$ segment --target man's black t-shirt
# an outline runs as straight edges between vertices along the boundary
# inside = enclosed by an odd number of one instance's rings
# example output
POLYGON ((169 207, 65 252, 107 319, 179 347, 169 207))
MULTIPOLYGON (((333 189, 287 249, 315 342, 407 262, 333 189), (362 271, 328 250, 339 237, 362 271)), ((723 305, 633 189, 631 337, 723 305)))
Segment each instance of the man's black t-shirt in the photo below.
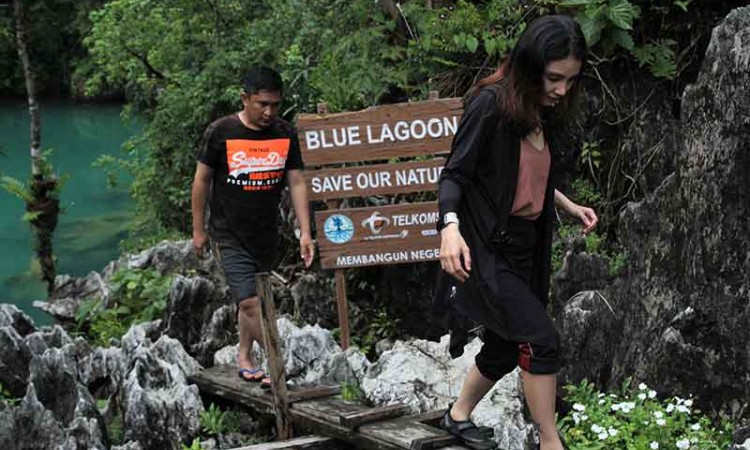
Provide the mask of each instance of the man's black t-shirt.
POLYGON ((236 113, 217 120, 210 125, 205 132, 199 160, 213 169, 212 189, 210 203, 210 231, 213 237, 220 240, 234 241, 246 247, 257 259, 261 270, 269 269, 274 260, 277 241, 278 207, 280 196, 284 186, 286 170, 303 169, 303 164, 296 130, 284 120, 277 119, 267 128, 260 131, 252 130, 244 125, 236 113))

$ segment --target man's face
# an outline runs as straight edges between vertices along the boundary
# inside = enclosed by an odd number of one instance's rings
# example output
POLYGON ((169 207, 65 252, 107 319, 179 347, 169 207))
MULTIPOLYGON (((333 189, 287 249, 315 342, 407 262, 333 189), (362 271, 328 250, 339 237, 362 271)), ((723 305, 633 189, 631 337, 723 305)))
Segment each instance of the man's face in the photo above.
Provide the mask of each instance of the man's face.
POLYGON ((277 116, 282 99, 281 93, 276 91, 261 90, 255 93, 249 94, 242 92, 241 97, 246 118, 249 122, 248 127, 258 130, 264 129, 271 125, 277 116))

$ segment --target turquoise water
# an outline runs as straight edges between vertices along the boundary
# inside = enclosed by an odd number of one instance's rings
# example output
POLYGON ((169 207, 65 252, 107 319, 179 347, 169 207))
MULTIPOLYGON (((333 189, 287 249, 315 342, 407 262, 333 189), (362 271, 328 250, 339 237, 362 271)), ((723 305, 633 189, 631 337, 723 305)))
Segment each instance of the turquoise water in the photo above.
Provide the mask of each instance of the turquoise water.
MULTIPOLYGON (((106 186, 106 172, 91 165, 102 154, 122 156, 121 144, 141 130, 141 125, 133 121, 123 121, 120 116, 121 105, 107 104, 79 104, 70 102, 42 103, 42 148, 54 150, 51 160, 57 173, 69 176, 61 194, 61 206, 64 210, 55 233, 54 244, 58 273, 82 276, 93 270, 101 270, 106 263, 118 256, 118 243, 125 237, 128 225, 133 213, 133 207, 124 183, 115 189, 106 186)), ((24 212, 24 203, 19 199, 0 189, 0 303, 13 303, 33 317, 38 324, 51 323, 50 317, 32 307, 32 301, 45 299, 45 288, 33 263, 30 227, 20 219, 24 212)), ((26 102, 0 102, 0 174, 27 181, 30 173, 29 145, 29 118, 26 102)))

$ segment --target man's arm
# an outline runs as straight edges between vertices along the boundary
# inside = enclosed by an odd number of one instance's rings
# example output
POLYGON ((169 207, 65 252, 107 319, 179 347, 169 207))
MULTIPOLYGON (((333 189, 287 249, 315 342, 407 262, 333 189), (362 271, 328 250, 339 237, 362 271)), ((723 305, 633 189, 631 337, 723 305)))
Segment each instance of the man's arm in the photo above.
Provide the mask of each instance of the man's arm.
POLYGON ((201 258, 204 254, 204 248, 208 240, 205 228, 205 211, 211 182, 213 175, 213 169, 204 163, 198 162, 192 187, 192 199, 191 204, 193 223, 193 244, 196 254, 201 258))
POLYGON ((309 205, 307 195, 307 188, 302 170, 292 169, 287 172, 287 179, 291 194, 292 202, 295 213, 298 219, 301 234, 300 239, 300 253, 307 268, 311 265, 315 249, 311 236, 311 230, 309 216, 309 205))

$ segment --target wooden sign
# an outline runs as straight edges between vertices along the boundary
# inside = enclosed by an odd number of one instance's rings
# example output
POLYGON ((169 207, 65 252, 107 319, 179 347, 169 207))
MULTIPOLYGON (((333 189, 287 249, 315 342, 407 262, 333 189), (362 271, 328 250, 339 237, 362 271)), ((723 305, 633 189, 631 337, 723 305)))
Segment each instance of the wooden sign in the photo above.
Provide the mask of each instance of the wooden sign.
POLYGON ((442 157, 428 160, 403 163, 348 167, 333 169, 326 169, 305 173, 309 182, 308 199, 317 200, 375 195, 379 195, 437 190, 437 183, 445 161, 442 157))
POLYGON ((411 157, 449 152, 451 143, 457 129, 462 112, 462 102, 460 98, 441 99, 379 106, 360 111, 324 115, 312 114, 305 114, 298 117, 296 125, 305 163, 312 166, 364 161, 385 160, 397 157, 411 157))
POLYGON ((435 227, 439 215, 437 202, 422 202, 424 203, 405 204, 316 212, 315 216, 321 262, 323 269, 369 266, 437 260, 439 256, 440 239, 435 227))

